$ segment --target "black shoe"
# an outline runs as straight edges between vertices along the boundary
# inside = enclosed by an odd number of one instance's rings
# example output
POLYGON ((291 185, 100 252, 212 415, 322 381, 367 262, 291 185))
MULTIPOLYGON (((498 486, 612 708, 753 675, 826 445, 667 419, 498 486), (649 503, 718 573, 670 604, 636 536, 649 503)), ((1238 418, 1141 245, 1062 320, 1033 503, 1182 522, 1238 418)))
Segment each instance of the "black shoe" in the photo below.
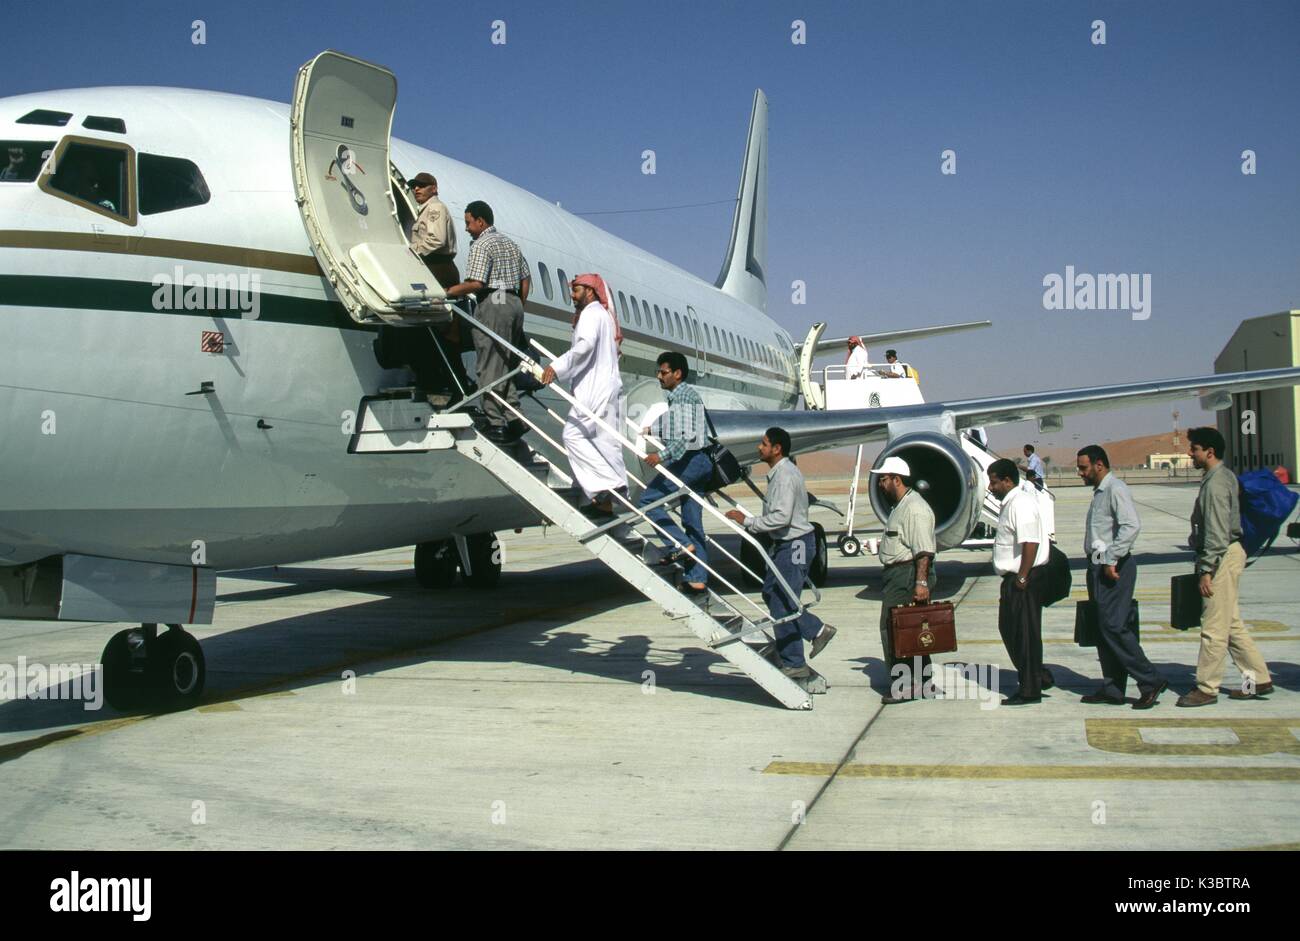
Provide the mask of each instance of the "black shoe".
POLYGON ((509 422, 506 427, 509 434, 512 435, 514 440, 517 440, 525 435, 529 429, 525 422, 520 419, 514 419, 509 422))
POLYGON ((1100 692, 1081 697, 1081 702, 1085 704, 1096 704, 1115 705, 1120 706, 1125 705, 1126 701, 1123 697, 1115 697, 1106 695, 1100 692))
POLYGON ((914 697, 908 696, 896 697, 891 694, 880 697, 883 705, 899 704, 914 701, 914 697))
POLYGON ((1133 709, 1145 710, 1153 707, 1157 702, 1159 694, 1168 688, 1167 681, 1162 680, 1157 687, 1145 693, 1142 693, 1139 698, 1132 706, 1133 709))
POLYGON ((1017 693, 1008 698, 1000 704, 1004 706, 1016 706, 1030 704, 1036 704, 1041 702, 1041 696, 1030 697, 1026 697, 1017 692, 1017 693))
POLYGON ((483 437, 494 444, 503 445, 512 443, 516 439, 511 437, 505 426, 499 425, 490 425, 486 430, 482 431, 483 437))

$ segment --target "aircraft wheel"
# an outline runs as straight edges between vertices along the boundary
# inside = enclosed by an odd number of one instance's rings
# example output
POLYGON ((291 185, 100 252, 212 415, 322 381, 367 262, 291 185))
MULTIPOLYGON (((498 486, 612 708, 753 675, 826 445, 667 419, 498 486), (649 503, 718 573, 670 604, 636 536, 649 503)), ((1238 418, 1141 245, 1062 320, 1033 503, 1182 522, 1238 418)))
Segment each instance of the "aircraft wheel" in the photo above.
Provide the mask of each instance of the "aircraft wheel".
POLYGON ((840 538, 838 542, 838 548, 845 557, 854 557, 860 554, 861 550, 861 545, 858 539, 850 535, 845 535, 840 538))
POLYGON ((819 523, 812 523, 815 534, 815 554, 809 569, 808 577, 816 587, 820 588, 825 586, 828 577, 829 561, 828 541, 823 526, 819 523))
POLYGON ((156 637, 148 647, 147 670, 152 697, 156 706, 165 709, 182 709, 195 705, 199 700, 205 687, 206 671, 204 654, 198 640, 178 625, 168 625, 168 631, 156 637))
POLYGON ((466 536, 467 549, 472 573, 465 576, 465 582, 470 587, 482 590, 492 589, 498 584, 501 574, 501 550, 500 543, 494 533, 483 533, 466 536))
POLYGON ((414 566, 418 584, 423 588, 437 590, 450 588, 454 586, 459 568, 459 558, 454 544, 450 539, 419 544, 415 547, 414 566))
POLYGON ((109 705, 120 711, 130 711, 140 708, 148 699, 149 688, 147 683, 145 648, 146 643, 145 632, 142 627, 123 630, 115 634, 107 643, 100 658, 103 670, 102 676, 104 696, 109 705))

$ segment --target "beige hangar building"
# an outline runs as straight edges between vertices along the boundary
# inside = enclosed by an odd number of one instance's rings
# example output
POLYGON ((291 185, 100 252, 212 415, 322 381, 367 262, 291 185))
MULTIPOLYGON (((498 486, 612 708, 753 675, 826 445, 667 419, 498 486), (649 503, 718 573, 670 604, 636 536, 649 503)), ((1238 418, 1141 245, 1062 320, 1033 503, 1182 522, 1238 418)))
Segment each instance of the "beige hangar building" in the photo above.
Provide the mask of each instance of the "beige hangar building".
MULTIPOLYGON (((1266 467, 1286 467, 1292 481, 1296 481, 1298 444, 1300 440, 1300 387, 1233 394, 1231 407, 1218 413, 1217 424, 1227 443, 1226 461, 1237 471, 1266 467), (1255 434, 1242 434, 1243 414, 1249 410, 1255 413, 1255 434)), ((1213 364, 1216 373, 1300 366, 1300 310, 1291 310, 1244 320, 1238 327, 1213 364)))

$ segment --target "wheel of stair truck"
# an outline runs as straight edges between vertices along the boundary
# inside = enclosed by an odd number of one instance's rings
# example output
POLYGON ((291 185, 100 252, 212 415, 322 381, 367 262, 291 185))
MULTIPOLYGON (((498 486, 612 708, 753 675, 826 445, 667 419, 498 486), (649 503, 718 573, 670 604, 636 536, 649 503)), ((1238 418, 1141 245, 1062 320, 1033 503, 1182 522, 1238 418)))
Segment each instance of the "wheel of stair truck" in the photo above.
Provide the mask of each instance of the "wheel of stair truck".
POLYGON ((499 583, 501 572, 501 551, 500 544, 494 533, 483 533, 466 536, 467 551, 472 572, 465 576, 466 585, 476 589, 485 590, 494 588, 499 583))
POLYGON ((206 677, 205 659, 200 643, 179 625, 171 624, 165 633, 159 634, 148 647, 147 671, 152 703, 155 707, 169 710, 187 708, 197 703, 204 689, 206 677))
POLYGON ((819 588, 824 587, 827 581, 829 565, 829 555, 828 542, 824 528, 820 523, 812 522, 815 535, 815 553, 814 558, 809 568, 808 577, 815 586, 819 588))
POLYGON ((418 584, 424 589, 443 590, 454 586, 460 568, 458 554, 454 544, 451 540, 441 540, 419 544, 415 547, 414 566, 418 584))
POLYGON ((142 626, 119 631, 107 643, 101 655, 103 691, 108 704, 119 711, 132 711, 144 705, 148 698, 145 650, 145 634, 142 626))
POLYGON ((859 541, 856 537, 849 535, 842 535, 838 541, 837 547, 842 554, 846 557, 856 557, 861 551, 861 545, 859 541))

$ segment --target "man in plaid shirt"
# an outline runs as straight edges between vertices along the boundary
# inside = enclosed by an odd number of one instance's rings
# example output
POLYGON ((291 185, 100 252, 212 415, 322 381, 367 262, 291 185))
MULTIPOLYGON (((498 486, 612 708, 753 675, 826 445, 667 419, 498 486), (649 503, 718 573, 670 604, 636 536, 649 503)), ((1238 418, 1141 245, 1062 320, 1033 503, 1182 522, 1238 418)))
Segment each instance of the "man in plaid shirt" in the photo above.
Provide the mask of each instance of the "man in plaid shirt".
MULTIPOLYGON (((484 201, 475 200, 467 205, 465 212, 466 229, 473 239, 469 254, 464 282, 445 289, 449 298, 475 293, 479 301, 474 317, 519 350, 526 342, 523 329, 524 307, 531 284, 528 263, 515 243, 495 228, 493 210, 484 201)), ((513 355, 480 330, 473 330, 478 388, 483 389, 496 383, 514 367, 513 355)), ((522 421, 508 418, 507 411, 490 395, 482 398, 482 409, 490 424, 485 436, 496 443, 505 443, 517 439, 525 429, 522 421)), ((518 409, 519 398, 512 379, 494 389, 510 405, 518 409)))
MULTIPOLYGON (((685 355, 669 350, 658 357, 658 381, 667 394, 668 411, 642 432, 655 435, 663 444, 663 450, 647 457, 646 462, 652 467, 662 465, 689 488, 696 491, 705 486, 712 476, 712 464, 703 450, 707 443, 705 407, 697 390, 685 382, 690 372, 685 355)), ((691 593, 701 593, 706 590, 707 572, 701 563, 707 562, 701 505, 688 497, 682 497, 680 503, 683 528, 672 521, 665 504, 647 511, 646 515, 674 540, 685 548, 686 555, 692 559, 685 576, 691 593)), ((656 474, 638 502, 642 507, 668 496, 678 489, 664 474, 656 474)), ((671 549, 673 544, 666 535, 661 537, 671 549)))

